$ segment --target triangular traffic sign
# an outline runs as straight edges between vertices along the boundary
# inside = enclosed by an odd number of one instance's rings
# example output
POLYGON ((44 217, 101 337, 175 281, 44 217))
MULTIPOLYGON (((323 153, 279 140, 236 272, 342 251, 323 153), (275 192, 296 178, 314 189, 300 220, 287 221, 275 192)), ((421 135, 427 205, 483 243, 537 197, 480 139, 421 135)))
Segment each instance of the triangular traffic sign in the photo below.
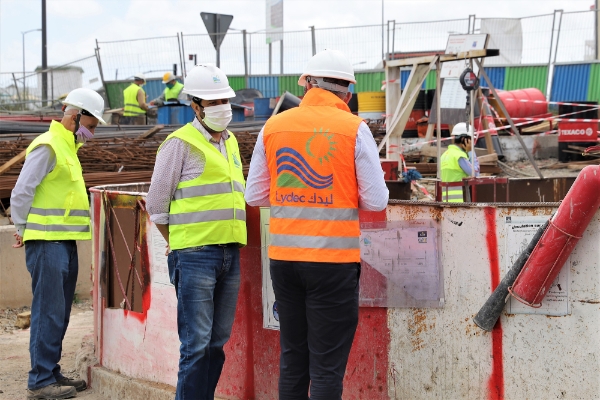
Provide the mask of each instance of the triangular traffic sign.
POLYGON ((218 14, 212 13, 201 12, 200 14, 209 35, 214 46, 216 50, 218 50, 226 34, 233 19, 233 15, 218 14))

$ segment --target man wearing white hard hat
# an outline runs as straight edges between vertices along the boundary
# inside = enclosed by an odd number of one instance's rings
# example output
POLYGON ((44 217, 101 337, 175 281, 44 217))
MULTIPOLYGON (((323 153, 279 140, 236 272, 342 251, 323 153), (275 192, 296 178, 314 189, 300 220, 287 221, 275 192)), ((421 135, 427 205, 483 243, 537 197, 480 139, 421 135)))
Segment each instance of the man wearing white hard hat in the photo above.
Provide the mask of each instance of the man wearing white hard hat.
POLYGON ((177 297, 177 320, 179 337, 181 344, 176 399, 212 399, 225 361, 224 345, 229 340, 234 319, 240 281, 239 248, 246 245, 246 217, 244 197, 245 183, 238 145, 235 136, 226 128, 233 118, 229 99, 235 96, 224 73, 213 64, 195 66, 186 77, 183 92, 193 97, 191 105, 196 119, 169 135, 159 148, 146 204, 151 220, 157 227, 169 245, 168 264, 170 279, 177 297))
POLYGON ((123 112, 123 116, 119 121, 120 124, 127 125, 146 125, 146 114, 149 108, 146 102, 146 94, 142 87, 147 82, 143 73, 137 73, 133 77, 135 81, 123 91, 124 107, 123 112))
POLYGON ((269 119, 258 137, 251 162, 245 199, 251 206, 270 206, 270 269, 279 318, 281 348, 279 390, 279 399, 306 399, 309 391, 311 400, 339 400, 342 396, 345 369, 358 321, 358 304, 360 261, 358 209, 382 211, 387 205, 389 195, 374 139, 367 125, 359 117, 352 115, 347 105, 351 97, 348 85, 356 83, 351 62, 340 51, 324 50, 311 58, 298 83, 304 87, 305 95, 299 107, 288 110, 269 119))
POLYGON ((103 124, 104 99, 92 89, 81 88, 71 91, 63 102, 64 116, 60 122, 52 121, 49 131, 37 137, 27 148, 25 162, 11 196, 12 217, 17 230, 15 248, 25 247, 26 266, 32 278, 33 299, 31 309, 30 347, 31 369, 29 373, 27 399, 59 399, 75 397, 77 391, 86 390, 86 381, 70 379, 62 375, 60 365, 62 341, 68 325, 78 274, 78 260, 76 240, 91 240, 89 202, 77 151, 87 140, 92 138, 99 122, 103 124))
MULTIPOLYGON (((453 129, 451 135, 454 139, 454 144, 449 145, 447 150, 441 155, 441 182, 460 182, 465 178, 472 176, 479 176, 479 164, 472 145, 473 137, 473 127, 471 126, 467 129, 467 123, 457 123, 453 129), (475 171, 472 171, 472 165, 475 171)), ((443 189, 442 196, 442 201, 449 202, 463 202, 463 188, 460 186, 451 186, 443 189)))
POLYGON ((179 102, 177 101, 185 100, 185 96, 182 90, 185 87, 179 81, 178 83, 176 76, 171 72, 166 72, 163 76, 162 83, 165 84, 165 88, 162 94, 158 97, 150 102, 150 105, 163 106, 165 102, 179 102))

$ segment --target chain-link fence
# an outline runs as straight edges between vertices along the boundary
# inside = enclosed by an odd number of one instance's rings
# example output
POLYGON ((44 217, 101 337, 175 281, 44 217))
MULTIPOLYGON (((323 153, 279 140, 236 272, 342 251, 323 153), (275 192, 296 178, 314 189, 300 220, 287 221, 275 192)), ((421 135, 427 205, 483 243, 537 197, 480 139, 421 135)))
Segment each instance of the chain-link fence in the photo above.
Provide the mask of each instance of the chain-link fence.
POLYGON ((571 12, 562 14, 562 21, 560 21, 560 29, 558 32, 558 44, 556 54, 556 62, 572 62, 587 61, 596 59, 596 50, 595 11, 585 11, 583 12, 571 12))
POLYGON ((60 107, 58 100, 62 98, 73 89, 84 87, 99 91, 103 85, 98 62, 96 55, 92 55, 60 66, 51 66, 44 70, 38 68, 34 71, 24 72, 14 72, 0 73, 0 111, 29 111, 44 108, 55 108, 60 107), (44 91, 44 79, 47 83, 44 91))

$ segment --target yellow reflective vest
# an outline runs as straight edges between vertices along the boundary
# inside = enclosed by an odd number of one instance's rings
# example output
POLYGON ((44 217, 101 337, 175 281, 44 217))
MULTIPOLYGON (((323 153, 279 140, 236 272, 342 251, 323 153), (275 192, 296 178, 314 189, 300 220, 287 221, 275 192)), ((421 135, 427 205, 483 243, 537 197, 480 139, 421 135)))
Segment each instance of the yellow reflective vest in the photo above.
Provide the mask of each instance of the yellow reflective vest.
POLYGON ((123 91, 124 101, 124 109, 123 116, 136 116, 145 115, 146 111, 140 107, 137 98, 137 94, 139 90, 142 90, 143 95, 145 98, 145 92, 141 87, 134 83, 133 83, 123 91))
POLYGON ((82 174, 82 169, 77 155, 77 151, 81 144, 76 144, 73 132, 69 131, 60 122, 52 121, 49 131, 37 137, 29 146, 26 151, 27 155, 39 145, 50 145, 56 156, 56 164, 54 168, 41 182, 37 187, 34 196, 32 206, 28 214, 24 236, 24 241, 33 240, 91 240, 89 204, 87 193, 82 174))
MULTIPOLYGON (((470 176, 463 171, 459 164, 459 159, 464 158, 468 159, 468 156, 466 152, 456 145, 449 145, 447 150, 441 157, 441 178, 442 182, 460 182, 464 178, 470 176)), ((463 202, 463 191, 462 187, 442 187, 442 201, 453 202, 463 202)))
POLYGON ((173 87, 171 88, 165 87, 164 92, 165 101, 173 101, 177 100, 180 93, 184 86, 184 85, 177 81, 176 81, 173 87))
POLYGON ((228 159, 226 160, 223 156, 198 130, 188 123, 168 136, 165 141, 176 137, 195 147, 203 153, 206 160, 203 173, 197 178, 179 183, 170 204, 169 223, 169 243, 172 250, 208 245, 235 243, 246 246, 247 240, 245 202, 244 197, 245 183, 237 140, 230 131, 229 137, 225 142, 228 159))

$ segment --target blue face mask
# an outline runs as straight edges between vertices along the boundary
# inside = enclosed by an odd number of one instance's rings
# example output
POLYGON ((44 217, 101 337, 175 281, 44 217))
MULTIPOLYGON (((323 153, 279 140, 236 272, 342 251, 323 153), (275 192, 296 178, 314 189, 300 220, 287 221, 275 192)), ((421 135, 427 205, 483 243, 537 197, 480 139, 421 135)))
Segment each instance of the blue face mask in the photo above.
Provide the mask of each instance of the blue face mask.
POLYGON ((166 86, 169 90, 170 89, 174 87, 175 85, 172 83, 167 83, 166 86))

